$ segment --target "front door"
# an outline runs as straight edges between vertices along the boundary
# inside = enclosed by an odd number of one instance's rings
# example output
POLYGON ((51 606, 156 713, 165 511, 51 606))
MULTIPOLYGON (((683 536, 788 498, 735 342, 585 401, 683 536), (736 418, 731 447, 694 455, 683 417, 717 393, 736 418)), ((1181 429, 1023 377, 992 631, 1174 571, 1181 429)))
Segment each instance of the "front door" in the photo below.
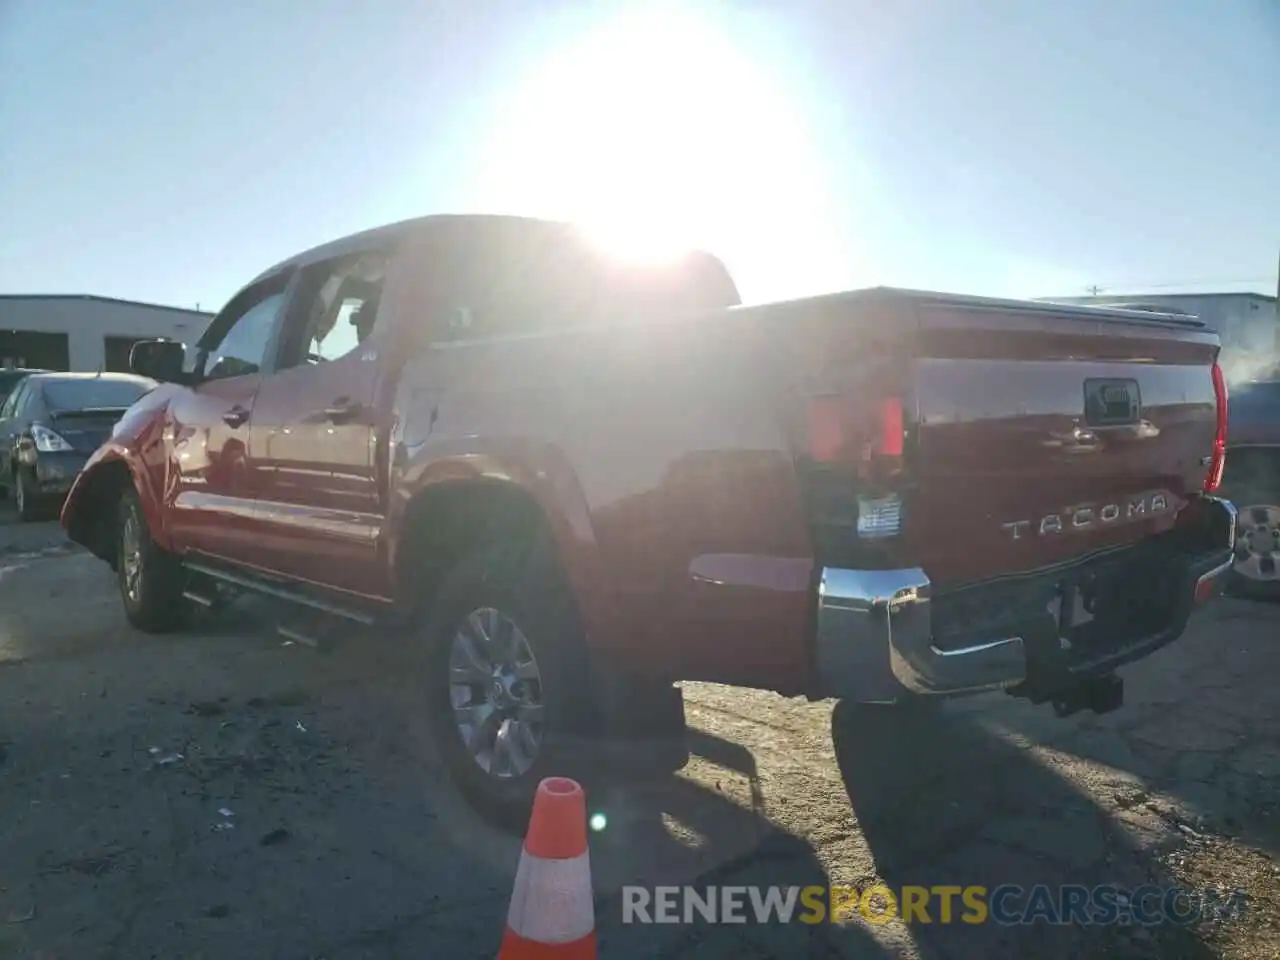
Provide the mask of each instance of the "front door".
POLYGON ((376 398, 383 361, 373 331, 387 258, 372 252, 312 266, 299 277, 297 298, 289 310, 277 372, 262 381, 255 402, 249 452, 256 516, 265 565, 293 577, 366 596, 382 596, 386 589, 384 572, 377 559, 384 510, 375 466, 376 398))
POLYGON ((249 482, 248 462, 249 422, 264 371, 269 368, 278 325, 287 292, 288 276, 276 276, 239 294, 213 322, 201 343, 197 384, 172 400, 164 438, 169 451, 169 470, 165 494, 170 538, 178 551, 193 551, 240 563, 256 563, 258 552, 252 524, 253 502, 249 482))

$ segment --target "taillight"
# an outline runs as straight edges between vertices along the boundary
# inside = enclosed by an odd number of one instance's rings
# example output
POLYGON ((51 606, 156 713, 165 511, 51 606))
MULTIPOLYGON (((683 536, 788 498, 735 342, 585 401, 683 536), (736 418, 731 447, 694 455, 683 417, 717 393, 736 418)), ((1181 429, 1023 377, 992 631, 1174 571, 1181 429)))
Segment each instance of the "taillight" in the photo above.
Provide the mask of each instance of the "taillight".
POLYGON ((832 469, 826 479, 813 478, 828 495, 822 497, 824 516, 841 512, 837 506, 843 499, 846 504, 844 522, 851 521, 856 510, 856 529, 859 539, 876 539, 895 536, 900 532, 902 508, 897 481, 902 471, 905 442, 905 412, 901 396, 885 396, 879 400, 854 396, 825 396, 812 399, 807 412, 809 458, 815 466, 832 469))
POLYGON ((825 396, 812 399, 808 411, 808 441, 810 458, 821 465, 842 463, 864 467, 903 457, 905 438, 904 407, 901 397, 885 397, 877 403, 861 403, 856 399, 843 396, 825 396))
POLYGON ((1214 493, 1221 485, 1225 465, 1228 422, 1228 391, 1224 375, 1219 364, 1215 362, 1212 368, 1212 379, 1216 404, 1216 427, 1209 469, 1203 488, 1205 493, 1214 493))
POLYGON ((905 432, 903 403, 900 397, 890 397, 882 400, 880 406, 880 419, 877 444, 873 448, 870 454, 891 457, 902 457, 904 450, 905 432))

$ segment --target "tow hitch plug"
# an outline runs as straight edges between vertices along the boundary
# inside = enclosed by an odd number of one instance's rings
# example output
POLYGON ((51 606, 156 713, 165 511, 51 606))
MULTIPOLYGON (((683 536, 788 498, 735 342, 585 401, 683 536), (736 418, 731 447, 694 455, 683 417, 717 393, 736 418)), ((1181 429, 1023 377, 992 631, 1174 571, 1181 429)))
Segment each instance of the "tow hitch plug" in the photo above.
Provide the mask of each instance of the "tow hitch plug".
POLYGON ((1121 707, 1124 699, 1124 683, 1122 678, 1114 674, 1082 680, 1051 700, 1056 716, 1065 717, 1087 709, 1097 714, 1109 713, 1121 707))

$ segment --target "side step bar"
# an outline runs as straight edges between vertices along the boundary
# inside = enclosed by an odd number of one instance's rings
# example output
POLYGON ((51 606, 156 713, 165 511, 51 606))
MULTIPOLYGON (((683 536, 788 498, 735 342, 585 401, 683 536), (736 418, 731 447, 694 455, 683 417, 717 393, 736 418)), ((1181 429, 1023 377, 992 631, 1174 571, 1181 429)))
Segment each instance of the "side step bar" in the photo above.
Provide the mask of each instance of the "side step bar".
POLYGON ((192 589, 185 589, 182 594, 183 598, 198 605, 206 609, 211 609, 216 603, 215 599, 192 589))
POLYGON ((322 641, 317 637, 285 624, 281 624, 277 626, 277 633, 288 640, 305 645, 314 649, 320 649, 322 645, 322 641))
MULTIPOLYGON (((326 598, 290 586, 270 582, 211 564, 188 560, 183 565, 190 571, 250 592, 264 595, 356 622, 366 626, 373 626, 379 619, 376 614, 352 604, 346 604, 326 598)), ((184 596, 203 606, 212 606, 212 600, 193 591, 185 591, 184 596)))

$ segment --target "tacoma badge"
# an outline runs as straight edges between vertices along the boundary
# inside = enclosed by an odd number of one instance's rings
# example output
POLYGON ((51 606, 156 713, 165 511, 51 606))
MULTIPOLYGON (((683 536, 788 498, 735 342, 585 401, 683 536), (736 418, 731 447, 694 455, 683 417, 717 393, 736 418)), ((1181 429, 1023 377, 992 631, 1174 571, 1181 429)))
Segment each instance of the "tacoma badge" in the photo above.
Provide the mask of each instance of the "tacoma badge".
POLYGON ((1164 492, 1156 492, 1139 495, 1122 501, 1099 505, 1095 503, 1068 507, 1042 517, 1038 521, 1022 520, 1002 523, 1000 528, 1009 532, 1014 540, 1021 539, 1024 534, 1032 531, 1041 536, 1061 534, 1073 530, 1090 530, 1123 522, 1140 520, 1166 512, 1170 509, 1171 498, 1164 492))

